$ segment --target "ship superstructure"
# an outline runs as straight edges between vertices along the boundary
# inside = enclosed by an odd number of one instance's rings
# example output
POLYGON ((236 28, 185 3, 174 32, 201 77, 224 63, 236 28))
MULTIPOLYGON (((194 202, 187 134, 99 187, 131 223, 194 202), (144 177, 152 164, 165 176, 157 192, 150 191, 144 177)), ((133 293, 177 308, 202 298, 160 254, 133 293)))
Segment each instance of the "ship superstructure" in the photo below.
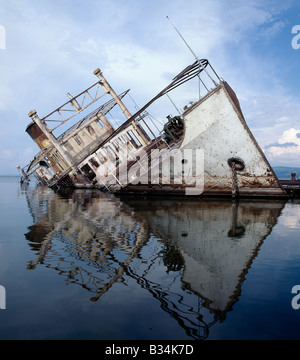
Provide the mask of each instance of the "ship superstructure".
POLYGON ((32 175, 50 187, 92 187, 116 193, 135 194, 159 194, 207 196, 286 197, 286 193, 282 187, 269 163, 246 123, 237 96, 227 82, 218 76, 207 59, 197 60, 174 77, 171 83, 140 109, 132 115, 122 100, 130 90, 117 94, 108 82, 99 68, 93 72, 99 81, 75 97, 68 94, 69 101, 41 119, 35 110, 28 112, 32 122, 27 126, 26 131, 40 148, 39 152, 27 166, 19 168, 25 181, 32 175), (192 79, 197 79, 205 92, 196 101, 188 102, 181 112, 174 103, 179 115, 174 116, 167 113, 161 116, 167 120, 160 129, 152 122, 147 111, 150 106, 164 96, 169 97, 170 92, 181 88, 192 79), (60 127, 70 121, 96 102, 101 102, 99 106, 59 135, 54 135, 60 127), (125 117, 125 121, 115 128, 108 119, 109 114, 116 105, 120 108, 125 117), (102 102, 109 97, 108 101, 102 102))

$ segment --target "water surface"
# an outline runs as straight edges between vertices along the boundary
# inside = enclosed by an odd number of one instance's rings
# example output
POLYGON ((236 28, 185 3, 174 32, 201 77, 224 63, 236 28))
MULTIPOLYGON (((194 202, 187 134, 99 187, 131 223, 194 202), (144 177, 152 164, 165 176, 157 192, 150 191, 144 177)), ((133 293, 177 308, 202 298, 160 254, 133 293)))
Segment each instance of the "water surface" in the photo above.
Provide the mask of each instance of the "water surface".
POLYGON ((291 292, 293 286, 300 284, 300 206, 298 201, 240 201, 163 198, 154 199, 132 198, 121 198, 94 190, 78 190, 58 194, 50 189, 33 183, 21 186, 18 178, 0 177, 0 283, 6 290, 6 309, 0 309, 0 339, 73 339, 140 340, 257 339, 300 339, 300 310, 293 309, 291 303, 294 296, 291 292))

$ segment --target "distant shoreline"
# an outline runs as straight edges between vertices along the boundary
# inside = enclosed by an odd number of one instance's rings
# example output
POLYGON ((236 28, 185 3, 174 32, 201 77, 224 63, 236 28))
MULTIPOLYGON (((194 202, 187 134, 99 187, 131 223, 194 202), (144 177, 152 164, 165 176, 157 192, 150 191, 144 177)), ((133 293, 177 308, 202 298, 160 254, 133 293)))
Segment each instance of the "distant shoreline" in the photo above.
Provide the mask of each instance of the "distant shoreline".
POLYGON ((300 167, 282 166, 272 166, 273 169, 278 178, 279 179, 286 180, 290 180, 291 178, 291 173, 296 173, 296 178, 299 178, 300 176, 300 167))

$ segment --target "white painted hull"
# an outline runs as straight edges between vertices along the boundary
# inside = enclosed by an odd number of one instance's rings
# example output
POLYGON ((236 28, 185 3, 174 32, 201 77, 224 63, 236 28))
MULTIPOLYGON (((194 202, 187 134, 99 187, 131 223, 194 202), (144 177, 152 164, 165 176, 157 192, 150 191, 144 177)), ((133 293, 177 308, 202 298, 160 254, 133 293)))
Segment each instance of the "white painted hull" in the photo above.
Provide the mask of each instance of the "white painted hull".
MULTIPOLYGON (((248 127, 245 121, 235 94, 227 83, 221 82, 219 86, 210 92, 206 96, 196 103, 183 114, 185 129, 183 137, 178 150, 183 152, 189 150, 195 151, 198 149, 203 150, 203 172, 199 175, 203 177, 203 188, 200 195, 205 196, 232 196, 234 190, 236 196, 265 197, 287 197, 265 156, 248 127), (243 170, 233 172, 227 161, 232 158, 237 158, 242 160, 245 166, 243 170), (234 184, 234 175, 237 188, 233 190, 234 184)), ((123 192, 144 192, 178 194, 186 194, 187 185, 164 184, 158 185, 152 184, 135 186, 129 185, 119 190, 123 192)), ((169 175, 161 173, 162 178, 169 175)), ((192 167, 196 168, 195 159, 192 167)), ((202 182, 198 178, 198 183, 202 182)))

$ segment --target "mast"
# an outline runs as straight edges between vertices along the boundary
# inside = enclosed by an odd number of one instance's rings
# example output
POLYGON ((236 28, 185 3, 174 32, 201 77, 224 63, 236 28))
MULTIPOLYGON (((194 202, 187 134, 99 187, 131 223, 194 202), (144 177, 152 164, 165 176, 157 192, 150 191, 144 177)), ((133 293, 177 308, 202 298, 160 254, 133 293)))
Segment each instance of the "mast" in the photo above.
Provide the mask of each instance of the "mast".
POLYGON ((129 119, 133 116, 131 114, 125 105, 120 99, 103 75, 102 71, 98 68, 92 72, 99 78, 100 82, 100 83, 106 92, 109 93, 120 107, 127 119, 129 119))

